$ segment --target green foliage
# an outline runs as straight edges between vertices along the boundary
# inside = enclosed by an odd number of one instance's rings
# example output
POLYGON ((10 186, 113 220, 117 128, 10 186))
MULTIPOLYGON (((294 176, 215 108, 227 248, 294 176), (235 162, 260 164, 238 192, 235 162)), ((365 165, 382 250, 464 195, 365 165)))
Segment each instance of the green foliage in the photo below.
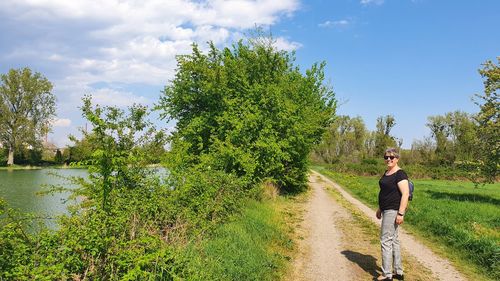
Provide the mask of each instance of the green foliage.
POLYGON ((286 251, 290 249, 289 239, 284 228, 280 223, 279 214, 267 203, 260 203, 253 201, 247 201, 241 216, 230 222, 219 227, 215 231, 214 238, 200 243, 191 243, 183 254, 186 264, 184 276, 189 280, 278 280, 284 263, 287 259, 286 251))
MULTIPOLYGON (((479 155, 477 141, 477 125, 472 115, 459 111, 455 111, 444 115, 430 116, 428 125, 431 130, 433 139, 428 137, 421 141, 414 141, 410 150, 400 149, 401 158, 400 162, 415 178, 452 179, 463 179, 467 178, 478 184, 485 178, 480 172, 482 167, 475 158, 479 155)), ((378 158, 388 146, 400 145, 402 141, 390 135, 390 131, 395 123, 393 116, 378 117, 377 122, 377 130, 373 132, 365 131, 362 119, 342 116, 335 119, 324 136, 321 143, 314 148, 311 158, 315 163, 328 164, 337 171, 353 173, 359 175, 376 175, 383 171, 385 166, 383 162, 378 158)))
MULTIPOLYGON (((1 273, 0 278, 11 280, 59 280, 78 279, 117 280, 129 276, 135 276, 139 279, 153 276, 164 280, 172 266, 169 256, 173 249, 165 243, 163 229, 172 221, 175 214, 164 204, 172 192, 172 188, 161 183, 154 170, 146 168, 147 158, 139 148, 154 134, 154 130, 144 120, 146 113, 145 107, 133 106, 128 115, 116 108, 91 107, 90 98, 84 98, 83 114, 93 124, 93 144, 96 149, 88 162, 90 175, 88 179, 73 178, 72 181, 81 186, 74 191, 73 197, 83 198, 78 204, 72 207, 70 216, 64 216, 59 219, 59 229, 53 232, 42 229, 26 235, 30 226, 21 224, 17 218, 0 225, 0 241, 11 241, 15 252, 14 259, 0 260, 1 273)), ((8 253, 2 253, 1 258, 8 257, 8 253)), ((65 188, 55 187, 55 191, 65 188)))
MULTIPOLYGON (((179 58, 179 70, 172 86, 166 88, 160 106, 169 117, 177 119, 177 131, 172 137, 172 149, 166 159, 169 165, 168 178, 160 178, 157 171, 146 167, 163 149, 164 134, 153 129, 145 120, 148 111, 142 106, 132 106, 127 114, 118 108, 93 106, 89 97, 85 97, 82 109, 85 117, 92 125, 92 130, 70 150, 69 157, 80 155, 80 163, 89 167, 89 179, 72 178, 80 187, 72 191, 74 198, 81 198, 71 210, 71 215, 59 218, 59 229, 54 232, 42 231, 33 236, 37 239, 14 240, 20 257, 1 265, 4 270, 0 278, 26 280, 42 277, 48 280, 86 279, 97 280, 158 280, 191 279, 204 274, 218 280, 244 278, 273 279, 273 272, 284 258, 272 254, 267 247, 272 241, 285 239, 263 217, 266 212, 246 211, 244 217, 249 219, 243 224, 230 224, 219 227, 240 211, 244 198, 253 194, 252 187, 267 178, 292 191, 305 186, 307 156, 333 115, 335 104, 331 90, 323 85, 323 65, 315 65, 303 75, 292 64, 292 55, 277 51, 270 45, 255 44, 251 47, 240 43, 231 51, 227 49, 219 51, 212 45, 209 55, 202 55, 195 46, 192 55, 179 58), (224 252, 238 262, 225 264, 217 261, 209 263, 208 271, 194 273, 193 269, 206 264, 194 264, 186 256, 186 247, 201 247, 205 253, 192 260, 200 260, 224 252), (231 249, 241 246, 240 242, 251 248, 238 254, 231 249), (40 246, 32 248, 33 240, 40 246), (258 232, 259 240, 253 239, 258 232)), ((23 233, 24 226, 13 225, 14 230, 6 233, 23 233)), ((54 192, 66 189, 55 187, 54 192)))
POLYGON ((396 123, 394 116, 390 115, 385 115, 387 116, 382 116, 377 118, 374 145, 375 145, 374 152, 372 156, 379 156, 384 154, 385 150, 389 147, 396 147, 396 142, 395 138, 390 135, 390 132, 396 123))
MULTIPOLYGON (((457 163, 449 166, 447 165, 438 166, 415 164, 406 164, 406 159, 402 158, 400 163, 403 168, 412 178, 419 179, 438 179, 459 180, 468 179, 473 180, 469 177, 473 175, 472 171, 466 170, 470 167, 463 167, 461 163, 457 163)), ((359 163, 347 162, 342 162, 330 164, 319 164, 337 172, 347 173, 362 176, 370 176, 381 175, 386 168, 386 165, 380 160, 368 158, 363 160, 359 163)))
POLYGON ((338 116, 331 124, 324 135, 319 145, 315 146, 311 157, 313 161, 320 163, 334 164, 343 168, 347 166, 365 166, 361 162, 365 160, 382 155, 387 148, 396 146, 396 138, 390 135, 390 131, 396 123, 393 116, 389 115, 377 118, 377 127, 376 131, 371 132, 367 130, 363 121, 360 116, 353 118, 346 116, 338 116))
POLYGON ((332 170, 339 172, 360 175, 377 175, 381 173, 384 169, 384 165, 378 161, 374 159, 363 159, 361 163, 345 162, 341 162, 330 164, 321 164, 322 166, 327 167, 332 170))
POLYGON ((34 229, 30 219, 7 217, 0 215, 0 239, 2 250, 0 257, 0 280, 167 280, 194 279, 198 276, 209 276, 216 280, 248 278, 268 280, 276 278, 275 271, 285 257, 274 253, 270 245, 288 239, 275 228, 274 216, 267 216, 270 212, 261 207, 243 212, 244 222, 224 224, 230 219, 237 219, 246 198, 255 195, 255 186, 265 180, 277 183, 286 190, 295 191, 306 185, 307 157, 313 144, 317 142, 334 114, 335 104, 332 91, 322 84, 324 64, 315 65, 303 74, 293 64, 293 56, 256 40, 249 46, 240 42, 232 49, 217 50, 212 44, 208 55, 202 55, 194 45, 193 54, 179 58, 179 70, 173 84, 166 88, 159 106, 168 117, 177 119, 177 131, 171 138, 171 150, 166 158, 168 170, 147 168, 147 164, 157 160, 163 149, 165 134, 157 131, 146 121, 147 109, 137 104, 126 111, 117 108, 92 105, 90 97, 84 98, 83 115, 90 122, 92 130, 70 150, 69 159, 89 168, 89 178, 70 178, 79 188, 68 190, 62 186, 53 187, 52 192, 70 191, 75 202, 69 214, 58 218, 58 229, 53 231, 40 227, 34 229), (220 254, 227 256, 227 264, 214 257, 220 254), (248 247, 245 251, 233 252, 242 245, 248 247))
POLYGON ((91 158, 92 154, 95 149, 93 145, 92 137, 85 131, 82 131, 83 135, 82 139, 78 139, 74 136, 70 134, 69 138, 73 143, 73 145, 68 146, 65 152, 66 155, 65 160, 69 163, 75 163, 82 162, 82 163, 91 158))
POLYGON ((481 156, 479 165, 481 173, 486 182, 492 182, 496 180, 500 166, 500 143, 499 139, 500 133, 500 102, 498 94, 500 87, 500 56, 496 65, 491 61, 487 61, 479 71, 482 77, 485 78, 484 85, 484 95, 477 95, 483 102, 476 102, 480 107, 480 111, 476 117, 476 120, 479 126, 477 135, 478 139, 477 144, 479 148, 478 155, 481 156))
POLYGON ((236 213, 239 209, 241 202, 245 195, 243 188, 245 186, 243 181, 235 176, 221 171, 206 169, 200 166, 188 169, 181 177, 173 175, 170 178, 170 185, 175 187, 171 195, 172 200, 169 204, 169 208, 173 210, 177 210, 176 216, 176 223, 184 228, 197 234, 209 231, 217 225, 225 221, 229 215, 236 213))
POLYGON ((0 75, 0 142, 9 149, 8 165, 14 164, 14 151, 22 147, 31 146, 39 146, 41 137, 50 131, 50 122, 55 115, 55 96, 51 93, 52 89, 52 84, 38 72, 34 73, 28 68, 21 69, 10 69, 8 73, 0 75))
POLYGON ((62 152, 58 149, 57 148, 56 153, 54 157, 54 162, 58 164, 61 164, 63 161, 63 157, 62 152))
POLYGON ((17 218, 19 215, 12 210, 8 208, 7 204, 4 200, 0 198, 0 272, 4 272, 0 276, 2 278, 11 278, 17 275, 17 271, 22 271, 22 268, 17 268, 16 264, 21 264, 26 263, 26 259, 29 255, 31 240, 27 233, 19 226, 20 222, 17 218))
MULTIPOLYGON (((486 185, 481 189, 475 189, 473 184, 461 181, 425 180, 413 180, 418 187, 415 191, 415 198, 411 203, 405 217, 406 224, 426 237, 441 244, 464 260, 468 263, 473 263, 479 271, 493 280, 500 278, 500 236, 497 231, 500 226, 499 214, 500 210, 500 184, 486 185)), ((362 201, 366 203, 373 208, 377 207, 378 181, 379 177, 364 177, 342 174, 325 169, 320 171, 332 178, 362 201)))
POLYGON ((323 132, 334 114, 335 104, 333 92, 323 84, 324 76, 323 72, 324 64, 317 64, 303 74, 293 64, 292 54, 276 50, 269 39, 255 38, 247 45, 241 42, 230 48, 219 50, 211 43, 209 53, 203 54, 194 44, 192 54, 179 57, 177 74, 171 85, 166 87, 157 108, 161 110, 164 117, 177 120, 176 130, 171 141, 172 150, 169 157, 169 169, 175 174, 179 170, 195 165, 202 165, 230 173, 242 178, 250 184, 259 182, 266 178, 273 178, 283 190, 294 191, 305 187, 307 170, 307 157, 314 143, 318 143, 323 132))
POLYGON ((6 149, 0 148, 0 166, 4 166, 7 162, 8 158, 8 150, 6 149))
POLYGON ((448 126, 447 121, 445 116, 429 116, 428 119, 427 127, 429 127, 431 131, 432 137, 434 137, 436 142, 436 148, 435 152, 439 160, 443 161, 443 163, 449 163, 453 162, 453 159, 448 159, 454 155, 446 152, 451 151, 448 149, 449 143, 448 139, 450 126, 448 126))
POLYGON ((315 147, 313 151, 313 158, 329 163, 335 163, 341 161, 352 159, 358 159, 365 155, 366 153, 364 145, 367 137, 367 131, 364 123, 361 117, 350 118, 349 116, 337 116, 326 131, 320 144, 315 147))
MULTIPOLYGON (((92 124, 92 136, 89 140, 94 150, 89 159, 83 163, 89 167, 89 179, 75 178, 69 179, 80 187, 69 191, 73 192, 72 198, 80 198, 70 210, 70 215, 59 217, 57 231, 50 231, 41 226, 33 229, 33 218, 5 214, 14 212, 6 207, 4 203, 0 203, 0 279, 11 280, 67 280, 71 279, 108 280, 174 280, 192 278, 191 263, 185 259, 186 247, 200 242, 210 244, 210 239, 225 232, 216 228, 238 214, 248 190, 248 183, 242 178, 202 165, 190 166, 167 177, 159 177, 164 172, 146 167, 150 160, 144 147, 148 146, 150 141, 159 141, 161 132, 156 132, 145 120, 147 112, 143 106, 133 106, 127 114, 118 108, 92 106, 90 98, 84 98, 83 114, 92 124)), ((256 247, 247 251, 263 259, 258 265, 273 263, 279 264, 267 249, 262 257, 262 248, 256 247)), ((270 267, 260 269, 259 276, 271 276, 270 267)), ((67 190, 63 187, 54 187, 53 192, 67 190)), ((222 243, 218 250, 223 250, 222 243)))
POLYGON ((444 164, 450 165, 456 161, 469 161, 474 159, 474 155, 476 151, 475 145, 476 139, 476 125, 474 121, 473 116, 461 111, 457 111, 447 113, 444 115, 429 116, 427 125, 431 131, 431 134, 435 142, 435 148, 434 153, 430 155, 431 157, 427 159, 427 163, 444 164))
POLYGON ((20 165, 36 165, 42 162, 43 154, 43 150, 39 147, 35 147, 31 149, 30 149, 26 147, 20 147, 19 149, 15 150, 14 155, 14 159, 16 159, 16 163, 20 165))

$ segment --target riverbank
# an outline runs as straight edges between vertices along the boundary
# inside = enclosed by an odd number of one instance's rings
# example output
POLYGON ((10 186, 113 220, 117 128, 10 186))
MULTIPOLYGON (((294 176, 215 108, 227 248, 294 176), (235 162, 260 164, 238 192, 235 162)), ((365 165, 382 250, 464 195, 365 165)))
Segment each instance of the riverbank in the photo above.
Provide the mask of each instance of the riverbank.
MULTIPOLYGON (((16 170, 30 170, 51 169, 86 169, 89 167, 86 165, 70 165, 65 164, 61 165, 49 165, 37 166, 25 165, 27 166, 22 165, 2 166, 0 166, 0 171, 3 170, 11 171, 16 170)), ((150 164, 146 167, 153 168, 163 168, 163 165, 159 164, 150 164)))
POLYGON ((44 168, 40 166, 29 166, 13 165, 11 166, 0 166, 0 170, 8 170, 6 171, 15 170, 36 170, 44 168))
POLYGON ((12 170, 30 170, 51 169, 86 169, 87 167, 88 166, 72 165, 57 165, 37 166, 33 166, 29 165, 25 166, 21 165, 14 165, 10 166, 2 166, 1 165, 0 170, 14 171, 12 170))

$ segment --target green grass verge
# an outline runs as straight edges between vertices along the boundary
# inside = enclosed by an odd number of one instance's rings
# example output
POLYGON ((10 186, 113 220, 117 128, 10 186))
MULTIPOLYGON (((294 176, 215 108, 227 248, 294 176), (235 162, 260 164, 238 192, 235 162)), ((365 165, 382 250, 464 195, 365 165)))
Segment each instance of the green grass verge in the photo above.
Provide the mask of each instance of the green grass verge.
POLYGON ((185 267, 184 277, 188 280, 276 280, 280 279, 286 267, 286 263, 290 258, 287 254, 292 246, 291 240, 285 229, 285 225, 280 217, 275 203, 267 202, 248 201, 241 215, 230 222, 220 226, 215 232, 211 239, 190 244, 184 253, 185 267))
MULTIPOLYGON (((414 199, 410 204, 408 214, 405 218, 406 228, 443 247, 448 256, 463 265, 470 264, 474 266, 473 270, 493 280, 500 280, 500 184, 490 184, 476 189, 472 183, 461 181, 431 180, 414 180, 415 186, 414 199)), ((341 174, 316 166, 315 169, 321 173, 333 179, 344 187, 352 194, 373 208, 377 208, 378 184, 378 177, 365 177, 341 174)))

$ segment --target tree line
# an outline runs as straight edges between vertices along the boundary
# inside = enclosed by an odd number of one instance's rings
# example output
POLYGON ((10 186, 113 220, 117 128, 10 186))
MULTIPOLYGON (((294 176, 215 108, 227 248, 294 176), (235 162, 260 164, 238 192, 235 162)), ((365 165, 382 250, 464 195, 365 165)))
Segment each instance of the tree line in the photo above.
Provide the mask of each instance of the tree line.
POLYGON ((376 121, 376 130, 368 131, 362 117, 337 116, 328 128, 320 144, 314 148, 312 159, 317 162, 345 166, 351 164, 352 171, 371 174, 378 174, 380 169, 372 166, 382 162, 377 160, 387 147, 399 147, 403 155, 402 162, 406 165, 410 165, 412 170, 419 170, 420 176, 451 177, 467 177, 476 182, 482 181, 491 182, 497 179, 500 166, 500 127, 499 123, 500 103, 498 96, 498 90, 500 86, 500 66, 488 60, 479 71, 480 75, 484 78, 484 94, 476 94, 474 102, 479 106, 479 111, 476 115, 458 111, 449 112, 442 115, 428 116, 426 125, 432 133, 422 139, 413 141, 410 149, 401 149, 403 140, 391 134, 391 130, 397 123, 393 115, 379 116, 376 121), (435 169, 446 170, 446 173, 432 173, 435 169))
MULTIPOLYGON (((401 148, 403 140, 390 133, 392 129, 397 123, 393 115, 381 116, 377 118, 376 131, 369 131, 366 127, 364 120, 360 116, 353 117, 342 115, 337 117, 328 128, 323 140, 314 150, 314 158, 326 163, 349 162, 358 162, 364 159, 378 158, 384 152, 387 147, 396 147, 401 148)), ((474 160, 475 154, 474 148, 477 132, 477 128, 473 114, 457 111, 441 115, 429 116, 426 125, 431 130, 431 135, 426 137, 422 140, 415 140, 407 151, 411 152, 402 160, 407 164, 449 165, 457 161, 469 161, 474 160)))

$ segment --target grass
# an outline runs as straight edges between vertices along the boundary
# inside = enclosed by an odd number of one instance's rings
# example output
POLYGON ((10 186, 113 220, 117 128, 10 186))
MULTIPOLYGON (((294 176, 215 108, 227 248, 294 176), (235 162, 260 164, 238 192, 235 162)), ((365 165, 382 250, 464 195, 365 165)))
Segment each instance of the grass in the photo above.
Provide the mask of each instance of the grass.
POLYGON ((287 261, 291 259, 288 254, 293 246, 292 241, 281 216, 279 203, 268 201, 262 202, 248 201, 241 215, 230 222, 219 227, 211 239, 190 244, 184 254, 185 256, 188 280, 278 280, 285 272, 287 261))
MULTIPOLYGON (((480 274, 488 280, 500 280, 500 184, 492 184, 476 189, 472 183, 461 181, 429 180, 414 180, 415 186, 414 199, 410 204, 409 209, 405 218, 406 228, 425 238, 439 247, 453 261, 459 264, 459 268, 467 268, 473 265, 472 271, 480 274)), ((373 208, 377 208, 378 182, 378 177, 364 177, 341 174, 330 171, 320 167, 314 167, 320 172, 332 178, 348 190, 352 194, 373 208)))

